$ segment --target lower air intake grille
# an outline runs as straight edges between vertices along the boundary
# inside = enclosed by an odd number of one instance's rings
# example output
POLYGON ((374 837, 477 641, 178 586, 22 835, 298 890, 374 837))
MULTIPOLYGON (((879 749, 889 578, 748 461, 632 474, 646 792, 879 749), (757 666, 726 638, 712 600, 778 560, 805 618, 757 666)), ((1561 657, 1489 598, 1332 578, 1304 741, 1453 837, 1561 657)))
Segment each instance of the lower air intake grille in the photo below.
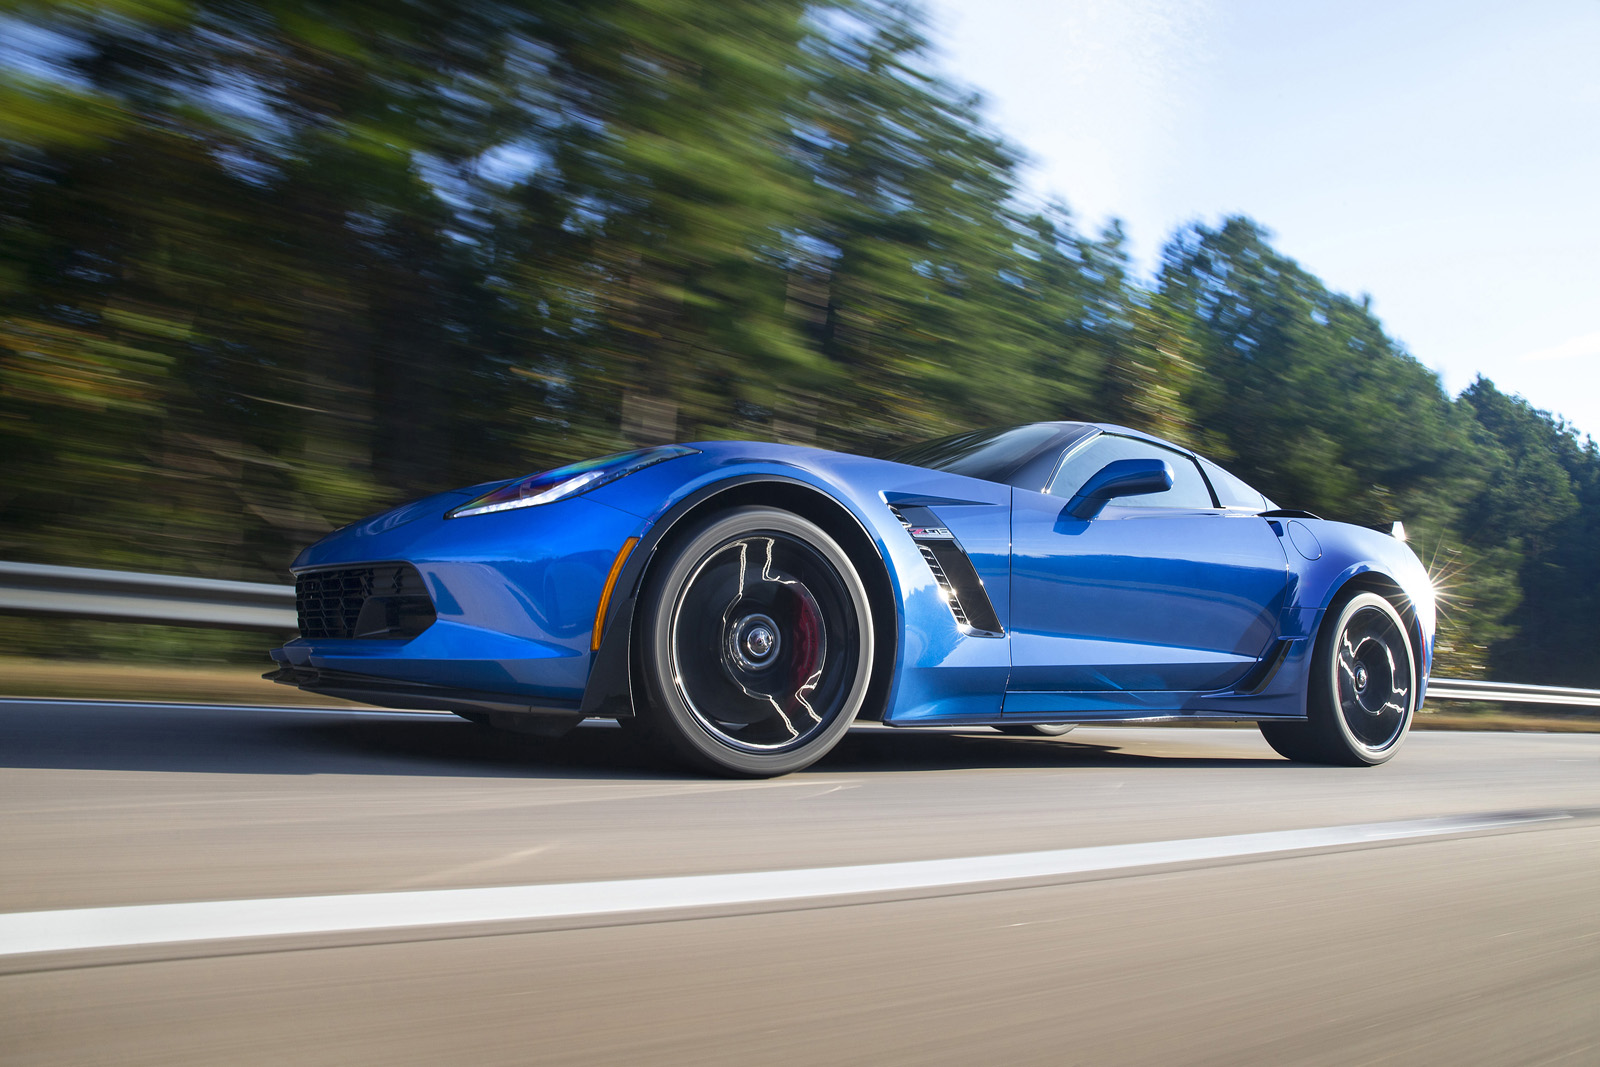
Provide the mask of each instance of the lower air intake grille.
POLYGON ((399 563, 309 571, 296 576, 296 602, 301 636, 307 639, 408 639, 421 633, 435 621, 435 609, 420 575, 412 565, 399 563))

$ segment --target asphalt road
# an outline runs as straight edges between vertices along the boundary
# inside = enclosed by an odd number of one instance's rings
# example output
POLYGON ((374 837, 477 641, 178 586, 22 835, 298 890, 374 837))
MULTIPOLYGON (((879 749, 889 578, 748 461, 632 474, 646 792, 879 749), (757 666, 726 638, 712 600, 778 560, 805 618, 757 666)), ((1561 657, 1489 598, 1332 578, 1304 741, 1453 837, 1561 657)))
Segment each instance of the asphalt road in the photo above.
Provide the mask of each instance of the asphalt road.
MULTIPOLYGON (((378 915, 397 895, 443 890, 721 875, 933 861, 1222 837, 1215 855, 1008 881, 564 918, 524 918, 0 954, 0 1064, 678 1064, 1299 1063, 1600 1064, 1600 735, 1417 733, 1392 764, 1374 769, 1304 767, 1276 758, 1253 730, 1085 729, 1056 740, 861 727, 813 770, 767 783, 700 780, 657 765, 614 728, 588 727, 557 743, 506 737, 445 715, 0 702, 0 922, 21 913, 247 899, 265 916, 279 901, 346 893, 378 915), (1348 843, 1233 855, 1226 841, 1353 823, 1435 827, 1414 837, 1359 833, 1348 843), (1407 822, 1502 812, 1518 817, 1471 825, 1407 822)), ((115 928, 130 913, 85 911, 115 928)))

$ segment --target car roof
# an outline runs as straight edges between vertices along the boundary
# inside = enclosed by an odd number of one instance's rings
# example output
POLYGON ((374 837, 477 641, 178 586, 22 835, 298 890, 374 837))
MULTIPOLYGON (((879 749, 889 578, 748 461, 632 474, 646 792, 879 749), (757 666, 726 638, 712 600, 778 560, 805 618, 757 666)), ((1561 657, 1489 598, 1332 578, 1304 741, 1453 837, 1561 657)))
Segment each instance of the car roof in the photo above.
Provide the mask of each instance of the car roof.
POLYGON ((1175 443, 1140 430, 1118 424, 1065 421, 1047 421, 1023 425, 1038 425, 1059 428, 1062 432, 1026 462, 1020 465, 1007 476, 1006 481, 1018 487, 1041 491, 1047 486, 1063 457, 1103 433, 1125 436, 1149 442, 1198 459, 1193 451, 1175 443))
POLYGON ((1145 440, 1196 458, 1203 458, 1192 449, 1177 443, 1137 429, 1117 424, 1105 423, 1091 423, 1095 428, 1105 432, 1145 440))

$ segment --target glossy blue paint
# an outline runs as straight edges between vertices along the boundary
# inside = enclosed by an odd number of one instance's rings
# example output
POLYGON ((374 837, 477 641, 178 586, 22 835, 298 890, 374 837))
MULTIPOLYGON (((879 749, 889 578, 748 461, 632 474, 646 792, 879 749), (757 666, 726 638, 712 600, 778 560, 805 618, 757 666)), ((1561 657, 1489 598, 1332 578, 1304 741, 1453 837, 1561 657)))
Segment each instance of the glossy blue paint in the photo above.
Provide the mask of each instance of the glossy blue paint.
POLYGON ((410 641, 296 640, 280 651, 278 662, 448 687, 569 700, 579 699, 588 680, 590 630, 607 573, 624 540, 642 529, 639 517, 582 496, 538 507, 456 519, 444 518, 449 509, 476 494, 475 489, 437 496, 345 527, 304 551, 294 562, 295 571, 353 563, 404 561, 417 567, 433 599, 439 620, 410 641))
MULTIPOLYGON (((1238 513, 1109 505, 1092 520, 1069 515, 1060 496, 1013 490, 1013 669, 1010 690, 1015 693, 1057 692, 1062 711, 1081 705, 1071 694, 1128 691, 1204 692, 1223 688, 1247 674, 1274 638, 1288 583, 1284 551, 1265 519, 1238 513)), ((1037 705, 1040 699, 1007 699, 1007 712, 1037 705)))
POLYGON ((650 468, 592 493, 595 499, 654 521, 672 510, 679 502, 734 476, 780 478, 816 489, 846 508, 872 540, 880 559, 857 561, 859 566, 882 566, 896 591, 898 624, 893 678, 883 720, 891 724, 938 722, 953 714, 998 716, 1010 663, 1007 642, 961 634, 922 556, 889 508, 891 501, 929 504, 962 542, 999 610, 1009 595, 1009 486, 826 450, 760 443, 712 442, 694 444, 701 453, 650 468))
MULTIPOLYGON (((1431 578, 1408 545, 1385 533, 1363 527, 1317 519, 1295 520, 1314 536, 1322 552, 1317 560, 1309 560, 1292 555, 1291 602, 1306 610, 1314 608, 1318 621, 1349 583, 1364 576, 1389 581, 1400 588, 1402 612, 1413 625, 1421 663, 1418 670, 1419 685, 1425 686, 1432 664, 1433 646, 1436 633, 1436 604, 1431 578)), ((1280 529, 1286 525, 1282 520, 1272 520, 1280 529)))
MULTIPOLYGON (((962 632, 915 544, 885 507, 882 535, 903 560, 899 568, 904 607, 898 680, 883 719, 889 725, 929 724, 971 717, 998 719, 1011 664, 1008 639, 974 636, 962 632)), ((886 495, 895 503, 929 507, 969 556, 1001 621, 1010 615, 1010 487, 958 476, 940 475, 937 484, 918 481, 886 495)))
MULTIPOLYGON (((1026 488, 819 449, 750 442, 702 442, 694 454, 674 458, 557 503, 451 519, 445 513, 503 481, 443 493, 349 525, 300 554, 294 569, 408 561, 420 572, 437 608, 437 622, 410 641, 295 640, 273 654, 283 664, 573 706, 592 685, 591 629, 607 573, 627 537, 652 546, 671 522, 694 521, 684 508, 733 484, 766 481, 805 488, 836 503, 861 527, 876 557, 855 559, 858 569, 879 568, 894 595, 894 659, 883 719, 891 725, 1033 721, 1145 718, 1162 715, 1262 718, 1303 716, 1311 647, 1324 614, 1348 582, 1378 575, 1402 589, 1421 641, 1423 678, 1431 658, 1435 606, 1426 573, 1406 545, 1377 531, 1314 519, 1275 520, 1242 510, 1138 507, 1113 499, 1090 520, 1064 513, 1066 499, 1026 488), (1005 631, 1000 637, 979 636, 959 626, 918 547, 890 506, 927 508, 966 553, 1005 631)), ((612 663, 627 663, 625 626, 605 639, 623 643, 612 663)), ((1047 456, 1028 467, 1035 483, 1051 468, 1047 456)))
POLYGON ((1287 523, 1287 539, 1305 560, 1314 561, 1320 559, 1322 553, 1321 544, 1304 522, 1290 519, 1287 523))
POLYGON ((1090 478, 1068 501, 1065 511, 1073 518, 1085 521, 1096 518, 1109 501, 1115 498, 1166 492, 1174 486, 1174 470, 1170 463, 1157 459, 1127 459, 1109 462, 1090 478))

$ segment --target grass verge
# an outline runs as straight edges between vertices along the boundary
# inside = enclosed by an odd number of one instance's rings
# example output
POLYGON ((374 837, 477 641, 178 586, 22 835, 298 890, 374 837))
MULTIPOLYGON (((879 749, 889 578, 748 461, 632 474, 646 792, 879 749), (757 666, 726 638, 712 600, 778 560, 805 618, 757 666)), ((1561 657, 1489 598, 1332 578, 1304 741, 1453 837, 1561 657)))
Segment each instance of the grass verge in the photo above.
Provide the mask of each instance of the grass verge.
MULTIPOLYGON (((1475 704, 1460 702, 1450 702, 1426 706, 1414 720, 1414 729, 1479 730, 1578 733, 1600 733, 1600 709, 1574 709, 1571 713, 1553 714, 1547 710, 1509 711, 1505 705, 1475 704)), ((1538 709, 1540 705, 1526 705, 1531 709, 1538 709)))
POLYGON ((64 699, 156 701, 241 704, 271 706, 356 706, 350 702, 303 692, 295 688, 266 681, 259 676, 272 665, 265 661, 260 669, 236 666, 131 665, 98 661, 80 662, 52 659, 0 656, 0 696, 64 699))

